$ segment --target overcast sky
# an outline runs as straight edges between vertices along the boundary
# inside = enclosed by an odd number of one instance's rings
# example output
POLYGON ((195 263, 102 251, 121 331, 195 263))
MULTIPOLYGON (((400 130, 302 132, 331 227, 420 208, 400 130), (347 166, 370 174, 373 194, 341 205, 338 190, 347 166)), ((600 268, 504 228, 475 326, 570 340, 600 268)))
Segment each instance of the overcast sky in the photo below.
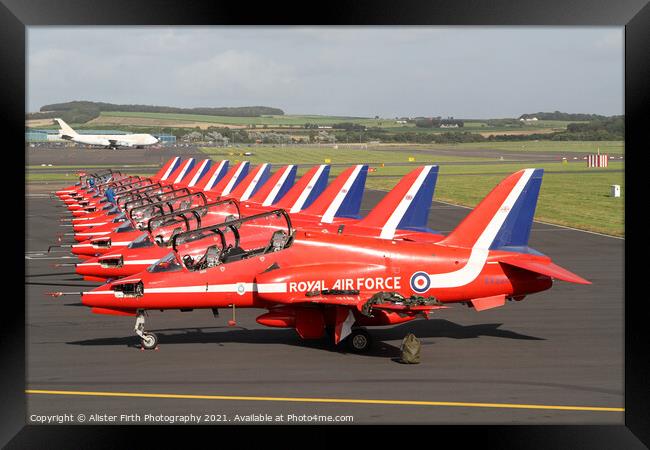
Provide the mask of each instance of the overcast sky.
POLYGON ((612 115, 623 113, 623 27, 189 27, 33 27, 28 27, 27 40, 28 111, 36 111, 44 104, 77 100, 88 100, 127 104, 147 104, 184 107, 265 105, 283 109, 288 114, 317 114, 359 116, 453 116, 459 118, 516 117, 523 113, 554 110, 612 115))

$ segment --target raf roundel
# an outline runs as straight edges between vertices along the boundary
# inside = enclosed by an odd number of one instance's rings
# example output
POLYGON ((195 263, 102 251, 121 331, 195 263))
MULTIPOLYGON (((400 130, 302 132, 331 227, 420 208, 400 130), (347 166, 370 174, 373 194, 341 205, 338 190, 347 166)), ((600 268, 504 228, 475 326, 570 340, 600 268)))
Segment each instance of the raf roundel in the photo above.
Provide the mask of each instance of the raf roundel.
POLYGON ((236 290, 239 295, 244 295, 246 292, 246 287, 244 283, 237 283, 236 290))
POLYGON ((431 283, 428 273, 420 271, 413 274, 410 279, 410 286, 412 290, 418 293, 422 293, 427 291, 429 288, 431 283))

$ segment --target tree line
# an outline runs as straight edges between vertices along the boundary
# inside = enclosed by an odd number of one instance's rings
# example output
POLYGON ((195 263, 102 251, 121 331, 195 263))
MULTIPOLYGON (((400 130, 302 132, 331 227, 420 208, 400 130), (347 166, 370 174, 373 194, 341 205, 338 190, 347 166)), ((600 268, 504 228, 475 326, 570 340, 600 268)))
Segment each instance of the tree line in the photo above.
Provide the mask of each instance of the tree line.
POLYGON ((553 112, 540 112, 536 113, 522 114, 518 119, 530 119, 534 117, 540 120, 547 120, 570 121, 582 121, 603 120, 609 117, 596 114, 568 113, 557 111, 553 112))
POLYGON ((262 106, 227 107, 208 107, 186 108, 132 104, 128 105, 86 101, 72 101, 68 102, 44 105, 40 108, 40 112, 27 114, 26 119, 42 119, 59 117, 68 122, 75 123, 85 123, 99 116, 101 112, 134 112, 157 113, 190 114, 244 117, 258 117, 262 115, 284 115, 284 111, 278 108, 262 106))

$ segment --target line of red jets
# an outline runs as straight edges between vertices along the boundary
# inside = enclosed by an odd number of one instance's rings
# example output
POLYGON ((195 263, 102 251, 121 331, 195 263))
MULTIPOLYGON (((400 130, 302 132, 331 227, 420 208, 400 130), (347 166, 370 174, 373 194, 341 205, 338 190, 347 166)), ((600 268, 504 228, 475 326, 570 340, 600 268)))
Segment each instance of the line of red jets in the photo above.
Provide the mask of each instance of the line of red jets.
POLYGON ((498 184, 450 234, 443 235, 426 227, 438 173, 438 165, 421 166, 409 173, 362 219, 359 215, 368 166, 358 164, 345 170, 328 185, 329 165, 314 166, 296 181, 297 165, 287 165, 272 173, 270 163, 251 168, 247 161, 229 168, 228 162, 174 158, 170 160, 152 177, 131 176, 113 171, 81 175, 79 183, 55 193, 72 213, 71 221, 76 243, 67 245, 81 261, 74 269, 87 280, 103 282, 100 287, 81 293, 54 292, 49 295, 81 294, 81 302, 99 314, 136 316, 135 331, 144 350, 157 348, 158 336, 144 330, 146 310, 186 310, 230 308, 234 317, 228 323, 234 326, 236 308, 258 308, 267 310, 256 322, 270 327, 293 328, 302 339, 318 339, 327 334, 335 345, 344 341, 352 352, 368 351, 372 339, 364 327, 391 325, 428 317, 431 312, 459 302, 481 312, 550 288, 554 279, 587 285, 588 281, 553 263, 550 258, 527 246, 543 174, 543 169, 524 169, 510 175, 498 184))

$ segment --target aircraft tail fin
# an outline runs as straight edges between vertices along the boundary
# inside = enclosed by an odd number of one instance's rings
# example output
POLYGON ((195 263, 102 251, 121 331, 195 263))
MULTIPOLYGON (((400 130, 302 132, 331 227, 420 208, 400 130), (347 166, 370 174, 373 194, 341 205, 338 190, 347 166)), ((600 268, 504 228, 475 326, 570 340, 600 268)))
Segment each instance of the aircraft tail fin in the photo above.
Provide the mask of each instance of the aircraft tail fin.
POLYGON ((59 124, 61 130, 60 130, 62 135, 66 136, 73 137, 78 135, 78 133, 69 126, 66 122, 59 118, 55 118, 54 120, 59 124))
POLYGON ((314 167, 304 174, 295 184, 280 200, 273 203, 274 207, 287 210, 291 213, 296 213, 310 206, 314 201, 326 188, 330 169, 330 165, 320 165, 314 167))
POLYGON ((175 168, 172 168, 171 172, 162 177, 161 177, 160 181, 167 181, 167 183, 173 183, 180 175, 181 179, 185 172, 184 169, 187 165, 193 158, 188 159, 183 161, 179 159, 178 163, 175 168))
POLYGON ((287 165, 276 171, 260 189, 255 194, 251 196, 249 200, 262 205, 263 206, 271 206, 282 198, 291 188, 294 183, 297 170, 297 165, 287 165))
POLYGON ((439 166, 435 165, 427 165, 412 171, 403 177, 400 181, 357 225, 365 227, 375 228, 379 230, 379 237, 386 239, 392 239, 397 229, 428 232, 427 223, 436 184, 439 166))
POLYGON ((155 175, 150 178, 157 181, 163 181, 168 179, 172 172, 176 170, 179 165, 181 161, 180 157, 176 156, 168 160, 155 175))
POLYGON ((456 246, 496 250, 500 249, 526 252, 543 174, 543 169, 523 169, 507 177, 496 186, 440 244, 456 246))
POLYGON ((210 169, 211 168, 212 160, 208 158, 206 158, 196 165, 192 171, 190 171, 181 184, 184 187, 190 188, 195 186, 210 169))
POLYGON ((266 182, 270 176, 271 164, 267 163, 263 163, 254 168, 230 193, 230 197, 237 199, 240 201, 246 201, 250 199, 252 195, 256 193, 266 182))
POLYGON ((357 165, 347 169, 340 174, 314 202, 309 208, 303 210, 304 213, 319 216, 321 216, 321 222, 326 223, 331 223, 335 217, 339 217, 358 218, 368 170, 368 165, 357 165))
POLYGON ((195 184, 192 188, 192 190, 206 191, 210 191, 225 175, 228 171, 229 161, 227 160, 223 160, 219 162, 212 164, 210 168, 200 181, 195 184))
POLYGON ((188 158, 171 176, 170 174, 170 179, 174 185, 181 184, 185 178, 189 179, 188 175, 191 171, 195 164, 195 158, 188 158))
POLYGON ((209 191, 220 196, 229 196, 234 188, 245 178, 248 173, 250 165, 248 161, 242 161, 231 168, 228 172, 217 184, 212 187, 209 191))

